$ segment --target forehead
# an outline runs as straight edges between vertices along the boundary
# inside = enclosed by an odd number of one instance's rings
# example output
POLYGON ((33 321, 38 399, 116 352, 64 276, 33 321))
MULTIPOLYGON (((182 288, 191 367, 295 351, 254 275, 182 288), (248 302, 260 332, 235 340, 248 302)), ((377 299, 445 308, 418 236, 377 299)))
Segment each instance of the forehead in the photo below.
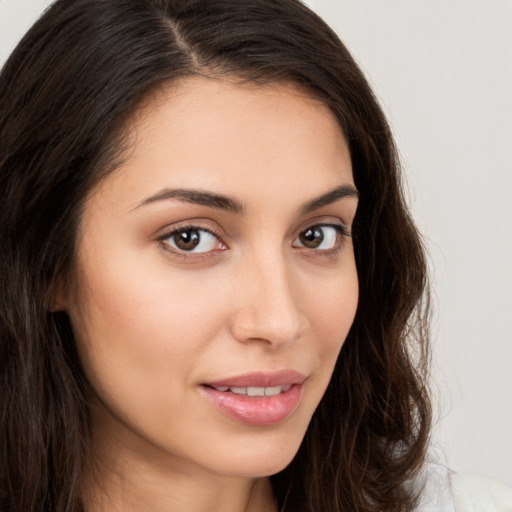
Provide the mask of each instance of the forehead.
POLYGON ((163 87, 146 98, 126 125, 130 149, 126 153, 123 163, 112 178, 131 190, 134 201, 137 192, 149 194, 160 186, 176 186, 216 190, 228 194, 253 193, 270 184, 274 189, 284 191, 302 187, 302 196, 309 189, 310 195, 324 192, 326 187, 334 187, 344 183, 353 183, 349 152, 340 126, 331 110, 323 103, 310 97, 292 85, 280 83, 263 86, 249 85, 201 77, 189 77, 163 87))

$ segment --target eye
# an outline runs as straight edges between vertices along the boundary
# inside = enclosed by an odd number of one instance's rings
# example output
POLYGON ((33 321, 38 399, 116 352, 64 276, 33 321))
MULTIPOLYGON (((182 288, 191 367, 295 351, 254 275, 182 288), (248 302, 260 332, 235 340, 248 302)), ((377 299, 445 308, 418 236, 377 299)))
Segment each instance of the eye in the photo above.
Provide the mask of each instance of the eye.
POLYGON ((195 226, 187 226, 175 230, 159 238, 160 241, 168 246, 172 250, 179 252, 194 253, 207 253, 213 251, 226 249, 226 247, 219 239, 216 235, 205 229, 195 226))
POLYGON ((348 236, 348 231, 344 226, 338 225, 315 225, 309 227, 301 232, 293 244, 294 247, 303 247, 313 249, 328 251, 337 248, 340 244, 340 235, 348 236))

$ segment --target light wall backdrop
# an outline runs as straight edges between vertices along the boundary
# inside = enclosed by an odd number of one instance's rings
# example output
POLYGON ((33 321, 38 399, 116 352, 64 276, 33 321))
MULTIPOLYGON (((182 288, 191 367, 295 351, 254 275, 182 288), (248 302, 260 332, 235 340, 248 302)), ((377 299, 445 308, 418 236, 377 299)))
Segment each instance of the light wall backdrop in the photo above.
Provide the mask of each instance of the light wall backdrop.
MULTIPOLYGON (((371 82, 390 120, 402 157, 407 179, 411 207, 425 237, 431 260, 436 315, 433 320, 435 404, 438 419, 433 441, 438 457, 456 470, 482 473, 512 484, 512 0, 309 0, 308 4, 329 22, 352 52, 371 82)), ((4 61, 17 41, 48 4, 48 0, 0 0, 0 62, 4 61)))

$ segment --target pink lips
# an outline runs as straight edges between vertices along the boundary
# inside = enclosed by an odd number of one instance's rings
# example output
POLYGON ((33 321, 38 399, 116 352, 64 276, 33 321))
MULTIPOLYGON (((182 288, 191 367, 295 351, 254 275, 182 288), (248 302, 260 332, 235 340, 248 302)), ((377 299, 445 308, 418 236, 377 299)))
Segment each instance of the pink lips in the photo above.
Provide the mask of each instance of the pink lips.
POLYGON ((270 373, 260 372, 247 374, 204 384, 200 388, 200 392, 224 413, 229 417, 244 424, 258 426, 273 425, 282 421, 293 413, 301 400, 305 375, 293 370, 284 370, 278 372, 270 373), (272 396, 251 396, 244 394, 239 394, 222 388, 274 388, 279 386, 283 388, 280 393, 272 396))

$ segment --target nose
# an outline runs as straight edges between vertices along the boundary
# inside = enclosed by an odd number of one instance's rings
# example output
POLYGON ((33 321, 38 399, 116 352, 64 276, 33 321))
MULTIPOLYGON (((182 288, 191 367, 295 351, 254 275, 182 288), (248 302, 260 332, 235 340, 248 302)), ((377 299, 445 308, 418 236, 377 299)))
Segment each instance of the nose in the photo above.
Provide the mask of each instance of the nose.
POLYGON ((308 326, 308 320, 300 306, 300 294, 297 281, 293 282, 292 271, 282 256, 268 255, 266 257, 254 258, 239 268, 236 283, 237 290, 232 323, 232 334, 239 342, 260 342, 265 343, 272 348, 279 348, 292 344, 302 337, 308 326))

